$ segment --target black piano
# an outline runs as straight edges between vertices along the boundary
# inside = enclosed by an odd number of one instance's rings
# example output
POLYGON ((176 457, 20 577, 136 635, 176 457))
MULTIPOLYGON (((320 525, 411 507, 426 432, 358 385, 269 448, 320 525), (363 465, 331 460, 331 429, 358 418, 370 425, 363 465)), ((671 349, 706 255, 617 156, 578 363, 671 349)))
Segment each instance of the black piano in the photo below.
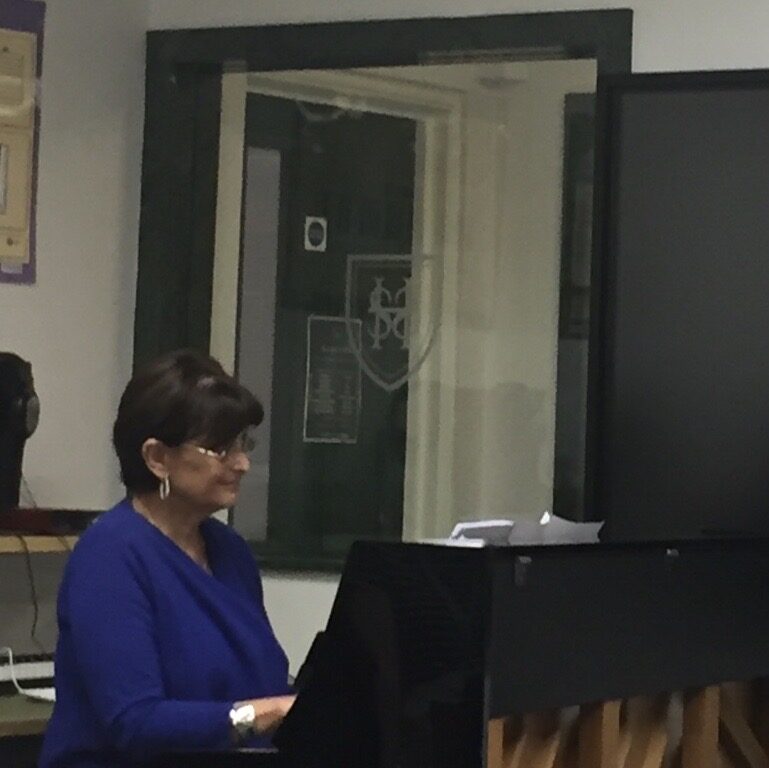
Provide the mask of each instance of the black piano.
POLYGON ((295 768, 480 768, 488 763, 490 723, 515 713, 540 712, 581 704, 704 687, 731 680, 752 680, 769 675, 769 540, 735 539, 714 541, 519 547, 470 548, 388 543, 357 543, 350 552, 326 629, 316 641, 301 673, 298 700, 274 738, 275 752, 238 752, 172 756, 164 764, 170 766, 275 766, 295 768))

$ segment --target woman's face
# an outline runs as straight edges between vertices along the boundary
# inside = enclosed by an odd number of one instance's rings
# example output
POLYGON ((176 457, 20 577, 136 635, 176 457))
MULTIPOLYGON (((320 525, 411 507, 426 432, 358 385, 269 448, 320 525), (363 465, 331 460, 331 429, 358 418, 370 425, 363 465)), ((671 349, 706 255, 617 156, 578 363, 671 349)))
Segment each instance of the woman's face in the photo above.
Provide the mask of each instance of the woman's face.
POLYGON ((177 500, 186 502, 196 507, 213 511, 219 509, 233 506, 236 502, 242 477, 250 467, 250 460, 243 450, 233 450, 221 457, 203 453, 193 444, 187 443, 169 451, 168 467, 172 493, 177 500))

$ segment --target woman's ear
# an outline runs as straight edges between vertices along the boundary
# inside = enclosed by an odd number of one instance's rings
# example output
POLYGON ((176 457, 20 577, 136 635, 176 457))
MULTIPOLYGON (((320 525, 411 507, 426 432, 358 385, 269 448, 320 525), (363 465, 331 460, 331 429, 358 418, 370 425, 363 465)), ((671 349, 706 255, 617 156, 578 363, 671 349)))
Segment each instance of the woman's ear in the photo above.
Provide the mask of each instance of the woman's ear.
POLYGON ((167 458, 168 448, 160 441, 154 438, 148 438, 143 444, 141 450, 142 456, 149 470, 161 481, 169 475, 169 469, 167 465, 167 458))

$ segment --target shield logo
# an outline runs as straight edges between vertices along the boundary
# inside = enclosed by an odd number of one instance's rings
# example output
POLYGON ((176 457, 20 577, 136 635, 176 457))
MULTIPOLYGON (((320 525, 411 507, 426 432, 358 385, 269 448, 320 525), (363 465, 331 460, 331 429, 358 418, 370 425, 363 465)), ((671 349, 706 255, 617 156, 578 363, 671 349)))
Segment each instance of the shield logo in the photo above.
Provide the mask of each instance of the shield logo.
POLYGON ((420 255, 349 255, 347 262, 347 273, 345 297, 345 319, 350 346, 363 370, 373 382, 387 391, 394 391, 403 385, 423 364, 435 341, 441 314, 442 280, 442 263, 435 257, 420 255), (360 335, 356 332, 354 320, 361 323, 360 335))

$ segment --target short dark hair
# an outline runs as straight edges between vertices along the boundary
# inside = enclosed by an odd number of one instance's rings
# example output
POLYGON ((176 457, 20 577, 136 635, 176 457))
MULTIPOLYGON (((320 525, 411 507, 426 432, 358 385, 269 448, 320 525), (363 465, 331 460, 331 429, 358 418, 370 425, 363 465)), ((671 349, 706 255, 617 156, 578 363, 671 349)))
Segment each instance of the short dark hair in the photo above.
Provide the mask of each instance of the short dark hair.
POLYGON ((252 393, 224 371, 220 364, 210 356, 195 350, 180 350, 162 356, 138 371, 128 384, 121 398, 113 431, 113 443, 120 465, 121 477, 129 493, 149 492, 157 489, 159 481, 147 467, 142 454, 142 446, 147 439, 154 438, 172 447, 193 439, 204 447, 216 450, 226 448, 246 427, 260 425, 264 415, 262 406, 252 393))

